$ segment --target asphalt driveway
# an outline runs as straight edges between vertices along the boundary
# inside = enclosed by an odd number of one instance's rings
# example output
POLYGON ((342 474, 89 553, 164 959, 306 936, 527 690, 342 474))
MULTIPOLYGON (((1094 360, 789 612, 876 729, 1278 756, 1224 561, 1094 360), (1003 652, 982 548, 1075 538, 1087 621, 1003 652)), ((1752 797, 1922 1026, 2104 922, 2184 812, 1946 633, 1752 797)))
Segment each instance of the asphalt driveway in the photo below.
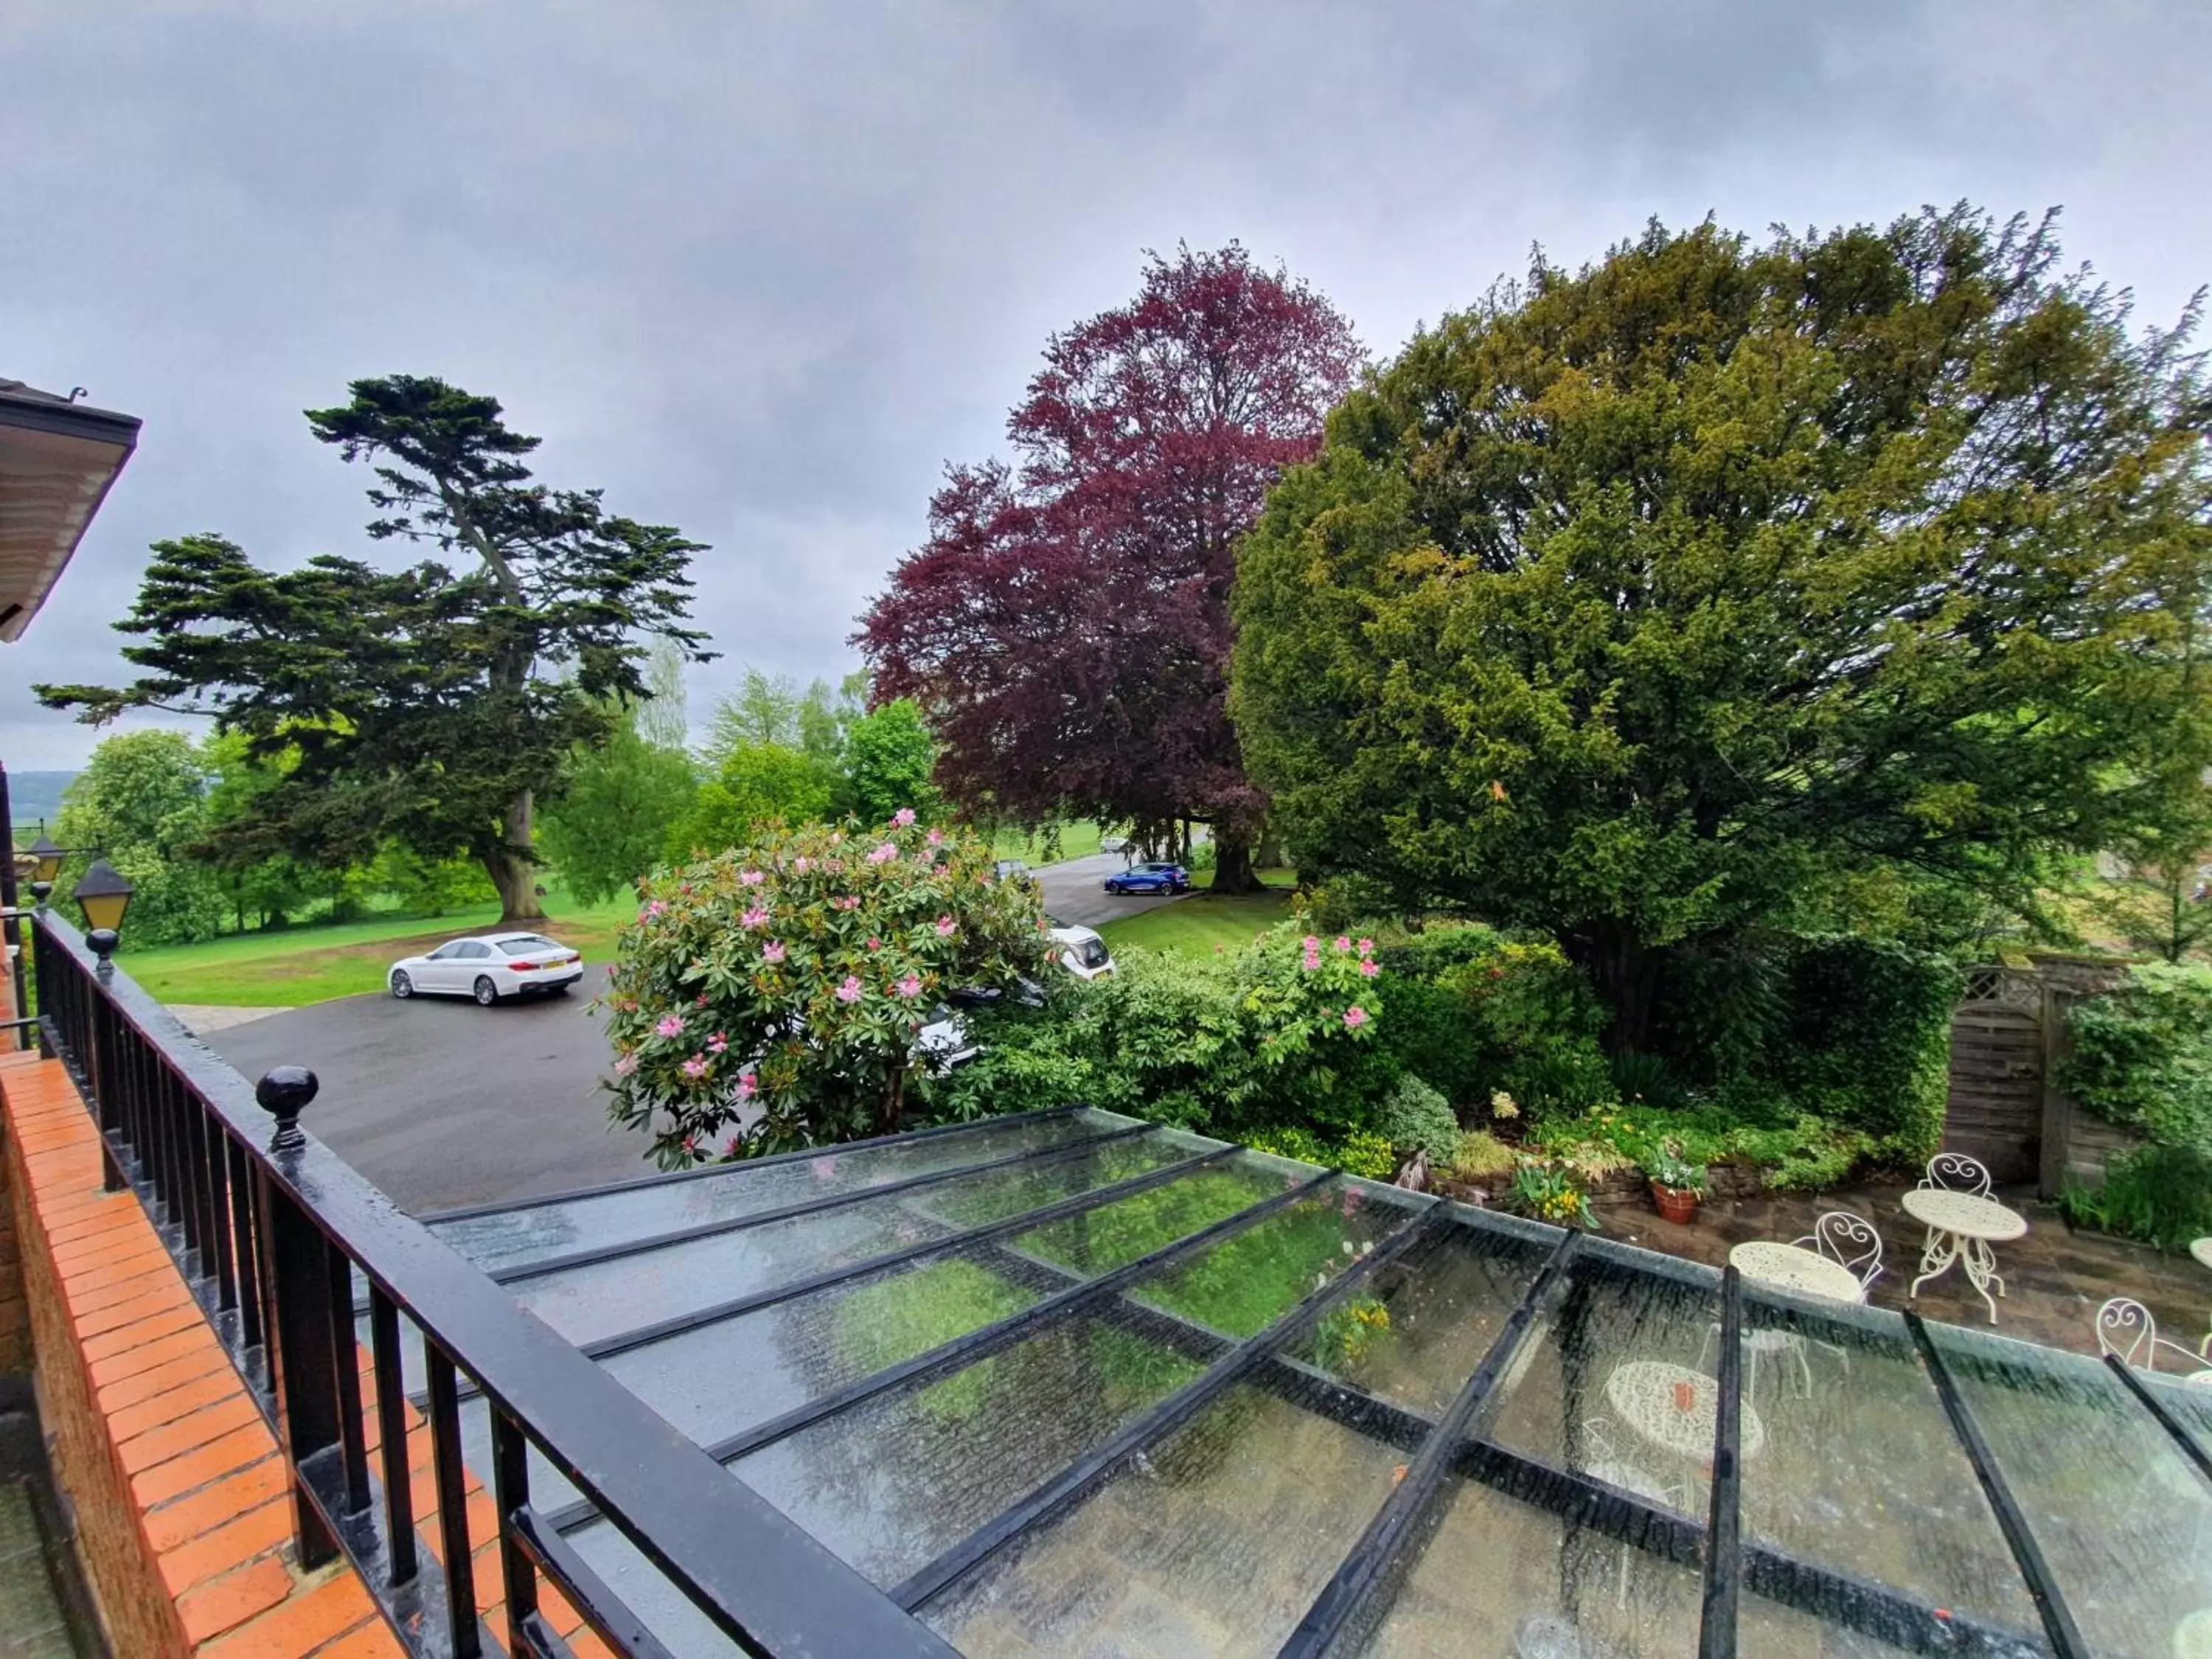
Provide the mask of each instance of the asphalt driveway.
MULTIPOLYGON (((279 1064, 303 1064, 317 1073, 321 1088, 303 1123, 410 1212, 495 1202, 650 1173, 644 1137, 610 1128, 600 1082, 610 1060, 603 1025, 586 1008, 605 982, 605 966, 592 966, 568 998, 480 1007, 465 999, 419 996, 404 1003, 379 994, 338 999, 207 1030, 204 1041, 251 1079, 279 1064)), ((1124 861, 1116 854, 1071 860, 1036 871, 1048 911, 1064 922, 1091 926, 1175 902, 1164 897, 1115 897, 1099 887, 1124 861)))
POLYGON ((467 1000, 421 996, 403 1003, 380 994, 337 999, 212 1031, 204 1040, 250 1079, 278 1064, 304 1064, 317 1073, 321 1087, 302 1122, 404 1209, 417 1213, 650 1174, 644 1137, 610 1128, 599 1082, 610 1058, 603 1025, 586 1007, 604 984, 605 968, 594 966, 569 997, 480 1008, 467 1000))

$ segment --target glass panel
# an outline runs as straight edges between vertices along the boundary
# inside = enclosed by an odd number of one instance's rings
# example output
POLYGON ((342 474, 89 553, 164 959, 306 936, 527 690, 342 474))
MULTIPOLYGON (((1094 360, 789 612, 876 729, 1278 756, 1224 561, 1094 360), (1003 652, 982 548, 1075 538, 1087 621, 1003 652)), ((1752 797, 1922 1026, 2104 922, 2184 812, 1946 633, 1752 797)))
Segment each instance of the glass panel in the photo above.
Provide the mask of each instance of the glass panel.
POLYGON ((605 1360, 605 1367, 672 1425, 702 1444, 714 1443, 1029 1306, 1044 1293, 996 1271, 1006 1260, 986 1245, 923 1260, 765 1308, 605 1360))
POLYGON ((595 1522, 567 1536, 587 1565, 676 1659, 726 1659, 738 1650, 690 1601, 612 1525, 595 1522))
POLYGON ((2015 1631, 2030 1648, 2045 1646, 2039 1620, 1978 1480, 1899 1316, 1865 1309, 1840 1307, 1826 1318, 1746 1297, 1746 1395, 1759 1410, 1765 1433, 1759 1451, 1742 1462, 1741 1516, 1744 1536, 1814 1563, 1891 1586, 1932 1607, 1948 1608, 2015 1631))
POLYGON ((1095 1447, 1122 1425, 1199 1373, 1199 1362, 1099 1319, 1071 1315, 1042 1333, 919 1389, 902 1389, 864 1402, 739 1461, 732 1472, 881 1586, 891 1586, 1095 1447))
MULTIPOLYGON (((1212 1247, 1188 1262, 1147 1277, 1131 1292, 1143 1304, 1238 1340, 1254 1336, 1338 1271, 1364 1255, 1419 1213, 1404 1195, 1355 1181, 1338 1181, 1212 1247)), ((1318 1334, 1317 1352, 1357 1353, 1380 1328, 1375 1298, 1361 1294, 1328 1322, 1318 1334)))
MULTIPOLYGON (((1696 1562, 1670 1559, 1482 1485, 1455 1480, 1439 1504, 1424 1545, 1417 1541, 1395 1596, 1361 1652, 1396 1659, 1452 1659, 1478 1650, 1525 1659, 1682 1659, 1697 1653, 1702 1594, 1702 1572, 1696 1562), (1468 1643, 1475 1631, 1487 1637, 1479 1650, 1468 1643)), ((1769 1659, 1771 1649, 1746 1645, 1741 1651, 1769 1659)))
POLYGON ((1085 1278, 1115 1269, 1312 1177, 1311 1169, 1243 1152, 1227 1163, 1194 1173, 1170 1183, 1018 1235, 1013 1244, 1022 1252, 1085 1278))
MULTIPOLYGON (((1007 1655, 1224 1656, 1272 1655, 1300 1620, 1393 1486, 1405 1454, 1257 1388, 1237 1387, 1062 1516, 1009 1547, 923 1608, 921 1616, 965 1654, 985 1659, 1007 1655)), ((1462 1630, 1455 1652, 1466 1652, 1468 1632, 1462 1630)))
POLYGON ((2138 1370, 2135 1374, 2201 1449, 2212 1455, 2212 1371, 2196 1374, 2208 1379, 2203 1382, 2191 1382, 2138 1370))
POLYGON ((2135 1659, 2168 1659, 2181 1621, 2212 1604, 2212 1487, 2118 1377, 2095 1361, 1957 1328, 1929 1326, 2047 1559, 2061 1595, 2093 1649, 2135 1659))
POLYGON ((1557 1239, 1539 1243, 1471 1224, 1445 1227, 1437 1243, 1383 1270, 1352 1304, 1323 1322, 1311 1358, 1321 1368, 1346 1382, 1431 1419, 1442 1413, 1479 1366, 1557 1239))
POLYGON ((944 1186, 900 1193, 528 1279, 511 1286, 519 1303, 580 1344, 952 1235, 961 1229, 939 1218, 948 1206, 1032 1207, 1108 1186, 1188 1153, 1166 1138, 1149 1135, 1067 1154, 1041 1164, 1024 1164, 957 1176, 944 1186))
MULTIPOLYGON (((1498 1444, 1698 1516, 1706 1513, 1717 1392, 1718 1297, 1716 1277, 1687 1271, 1651 1271, 1659 1259, 1586 1243, 1498 1387, 1488 1437, 1498 1444)), ((1764 1436, 1763 1413, 1747 1402, 1742 1429, 1747 1458, 1764 1436)))
POLYGON ((1114 1114, 1086 1111, 1048 1119, 984 1124, 956 1133, 845 1150, 826 1149, 817 1155, 769 1164, 731 1165, 726 1170, 574 1200, 505 1210, 434 1225, 441 1238, 488 1271, 768 1210, 1020 1152, 1054 1146, 1132 1124, 1114 1114))

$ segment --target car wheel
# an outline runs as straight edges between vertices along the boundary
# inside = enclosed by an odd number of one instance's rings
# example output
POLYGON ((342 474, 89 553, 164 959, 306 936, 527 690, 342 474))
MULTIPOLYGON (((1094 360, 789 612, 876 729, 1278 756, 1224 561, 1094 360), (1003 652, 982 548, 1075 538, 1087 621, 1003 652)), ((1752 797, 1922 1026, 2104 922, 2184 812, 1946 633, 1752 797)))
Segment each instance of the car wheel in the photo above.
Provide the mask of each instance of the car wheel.
POLYGON ((568 995, 573 988, 573 981, 562 983, 550 988, 549 994, 555 996, 564 997, 568 995))
POLYGON ((488 1007, 495 1006, 498 999, 497 988, 494 981, 488 976, 480 975, 476 979, 473 988, 474 999, 481 1006, 488 1007))
POLYGON ((410 975, 403 970, 395 970, 391 976, 389 987, 391 995, 397 1000, 409 1000, 414 994, 414 988, 410 975))

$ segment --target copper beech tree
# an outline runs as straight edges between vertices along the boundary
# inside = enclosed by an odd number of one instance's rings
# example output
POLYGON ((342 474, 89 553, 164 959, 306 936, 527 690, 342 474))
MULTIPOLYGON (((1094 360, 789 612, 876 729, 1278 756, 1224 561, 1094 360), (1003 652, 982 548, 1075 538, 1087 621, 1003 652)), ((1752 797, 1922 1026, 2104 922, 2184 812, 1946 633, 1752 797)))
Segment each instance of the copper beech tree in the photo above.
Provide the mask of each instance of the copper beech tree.
POLYGON ((967 809, 1032 823, 1060 812, 1128 821, 1153 834, 1182 819, 1211 824, 1217 847, 1216 888, 1238 891, 1253 884, 1249 849, 1267 805, 1248 778, 1226 706, 1236 550, 1281 470, 1316 453, 1325 414, 1351 385, 1362 356, 1346 321, 1323 297, 1233 244, 1220 251, 1151 257, 1137 298, 1049 339, 1041 369, 1007 422, 1015 459, 954 466, 930 506, 928 542, 901 562, 854 637, 872 667, 877 696, 915 698, 941 744, 939 784, 967 809))

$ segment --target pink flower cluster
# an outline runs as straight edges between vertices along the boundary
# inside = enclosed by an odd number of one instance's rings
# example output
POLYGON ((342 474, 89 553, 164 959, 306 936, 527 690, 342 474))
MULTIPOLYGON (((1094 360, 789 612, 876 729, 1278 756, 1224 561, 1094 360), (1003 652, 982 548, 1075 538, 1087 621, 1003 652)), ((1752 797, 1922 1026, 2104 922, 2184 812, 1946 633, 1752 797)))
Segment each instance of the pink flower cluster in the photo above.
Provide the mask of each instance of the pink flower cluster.
POLYGON ((763 873, 756 870, 745 870, 739 874, 739 882, 749 888, 761 885, 764 880, 763 873))
POLYGON ((895 988, 898 995, 902 998, 911 1000, 920 995, 922 989, 922 984, 918 975, 910 972, 899 981, 895 988))
POLYGON ((1370 1017, 1363 1008, 1356 1004, 1347 1009, 1342 1020, 1347 1029, 1357 1030, 1369 1022, 1370 1017))
POLYGON ((793 859, 793 867, 795 873, 805 875, 811 866, 811 861, 808 857, 802 855, 793 859))
POLYGON ((771 964, 781 963, 786 959, 786 948, 781 942, 771 939, 763 945, 762 954, 763 961, 771 964))
POLYGON ((656 1035, 663 1038, 672 1038, 681 1035, 685 1028, 681 1016, 671 1014, 659 1020, 654 1028, 656 1035))
POLYGON ((740 1075, 736 1092, 738 1099, 741 1101, 750 1099, 757 1092, 757 1074, 749 1071, 740 1075))
POLYGON ((710 1053, 716 1055, 723 1054, 726 1050, 728 1044, 726 1035, 721 1032, 716 1032, 709 1039, 708 1048, 710 1053))
POLYGON ((639 920, 642 921, 654 920, 666 913, 668 907, 665 902, 656 899, 646 905, 640 912, 639 920))
POLYGON ((861 900, 856 896, 846 896, 832 900, 832 907, 839 910, 849 912, 859 908, 861 900))
POLYGON ((683 1062, 681 1068, 684 1076, 690 1081, 696 1082, 706 1078, 711 1068, 711 1062, 703 1054, 696 1054, 683 1062))
POLYGON ((1317 937, 1310 935, 1302 941, 1303 947, 1302 967, 1308 971, 1316 971, 1321 967, 1321 959, 1319 955, 1320 941, 1317 937))
POLYGON ((957 925, 952 916, 948 914, 941 915, 935 921, 934 930, 939 939, 950 939, 957 930, 957 925))
POLYGON ((901 808, 892 816, 891 823, 893 827, 901 828, 911 826, 916 821, 916 814, 912 808, 901 808))
POLYGON ((940 830, 933 828, 927 833, 926 841, 927 846, 933 848, 942 846, 945 838, 940 830))
POLYGON ((862 995, 861 981, 855 976, 849 975, 841 984, 835 994, 838 1000, 848 1005, 857 1002, 862 995))
POLYGON ((639 1062, 637 1055, 634 1053, 625 1053, 618 1057, 613 1066, 617 1076, 626 1078, 634 1074, 637 1069, 639 1062))
POLYGON ((757 905, 747 909, 741 917, 741 926, 748 930, 756 930, 765 927, 769 920, 769 912, 763 907, 757 905))
POLYGON ((896 844, 887 842, 874 848, 866 856, 866 863, 878 866, 896 860, 900 855, 896 844))

